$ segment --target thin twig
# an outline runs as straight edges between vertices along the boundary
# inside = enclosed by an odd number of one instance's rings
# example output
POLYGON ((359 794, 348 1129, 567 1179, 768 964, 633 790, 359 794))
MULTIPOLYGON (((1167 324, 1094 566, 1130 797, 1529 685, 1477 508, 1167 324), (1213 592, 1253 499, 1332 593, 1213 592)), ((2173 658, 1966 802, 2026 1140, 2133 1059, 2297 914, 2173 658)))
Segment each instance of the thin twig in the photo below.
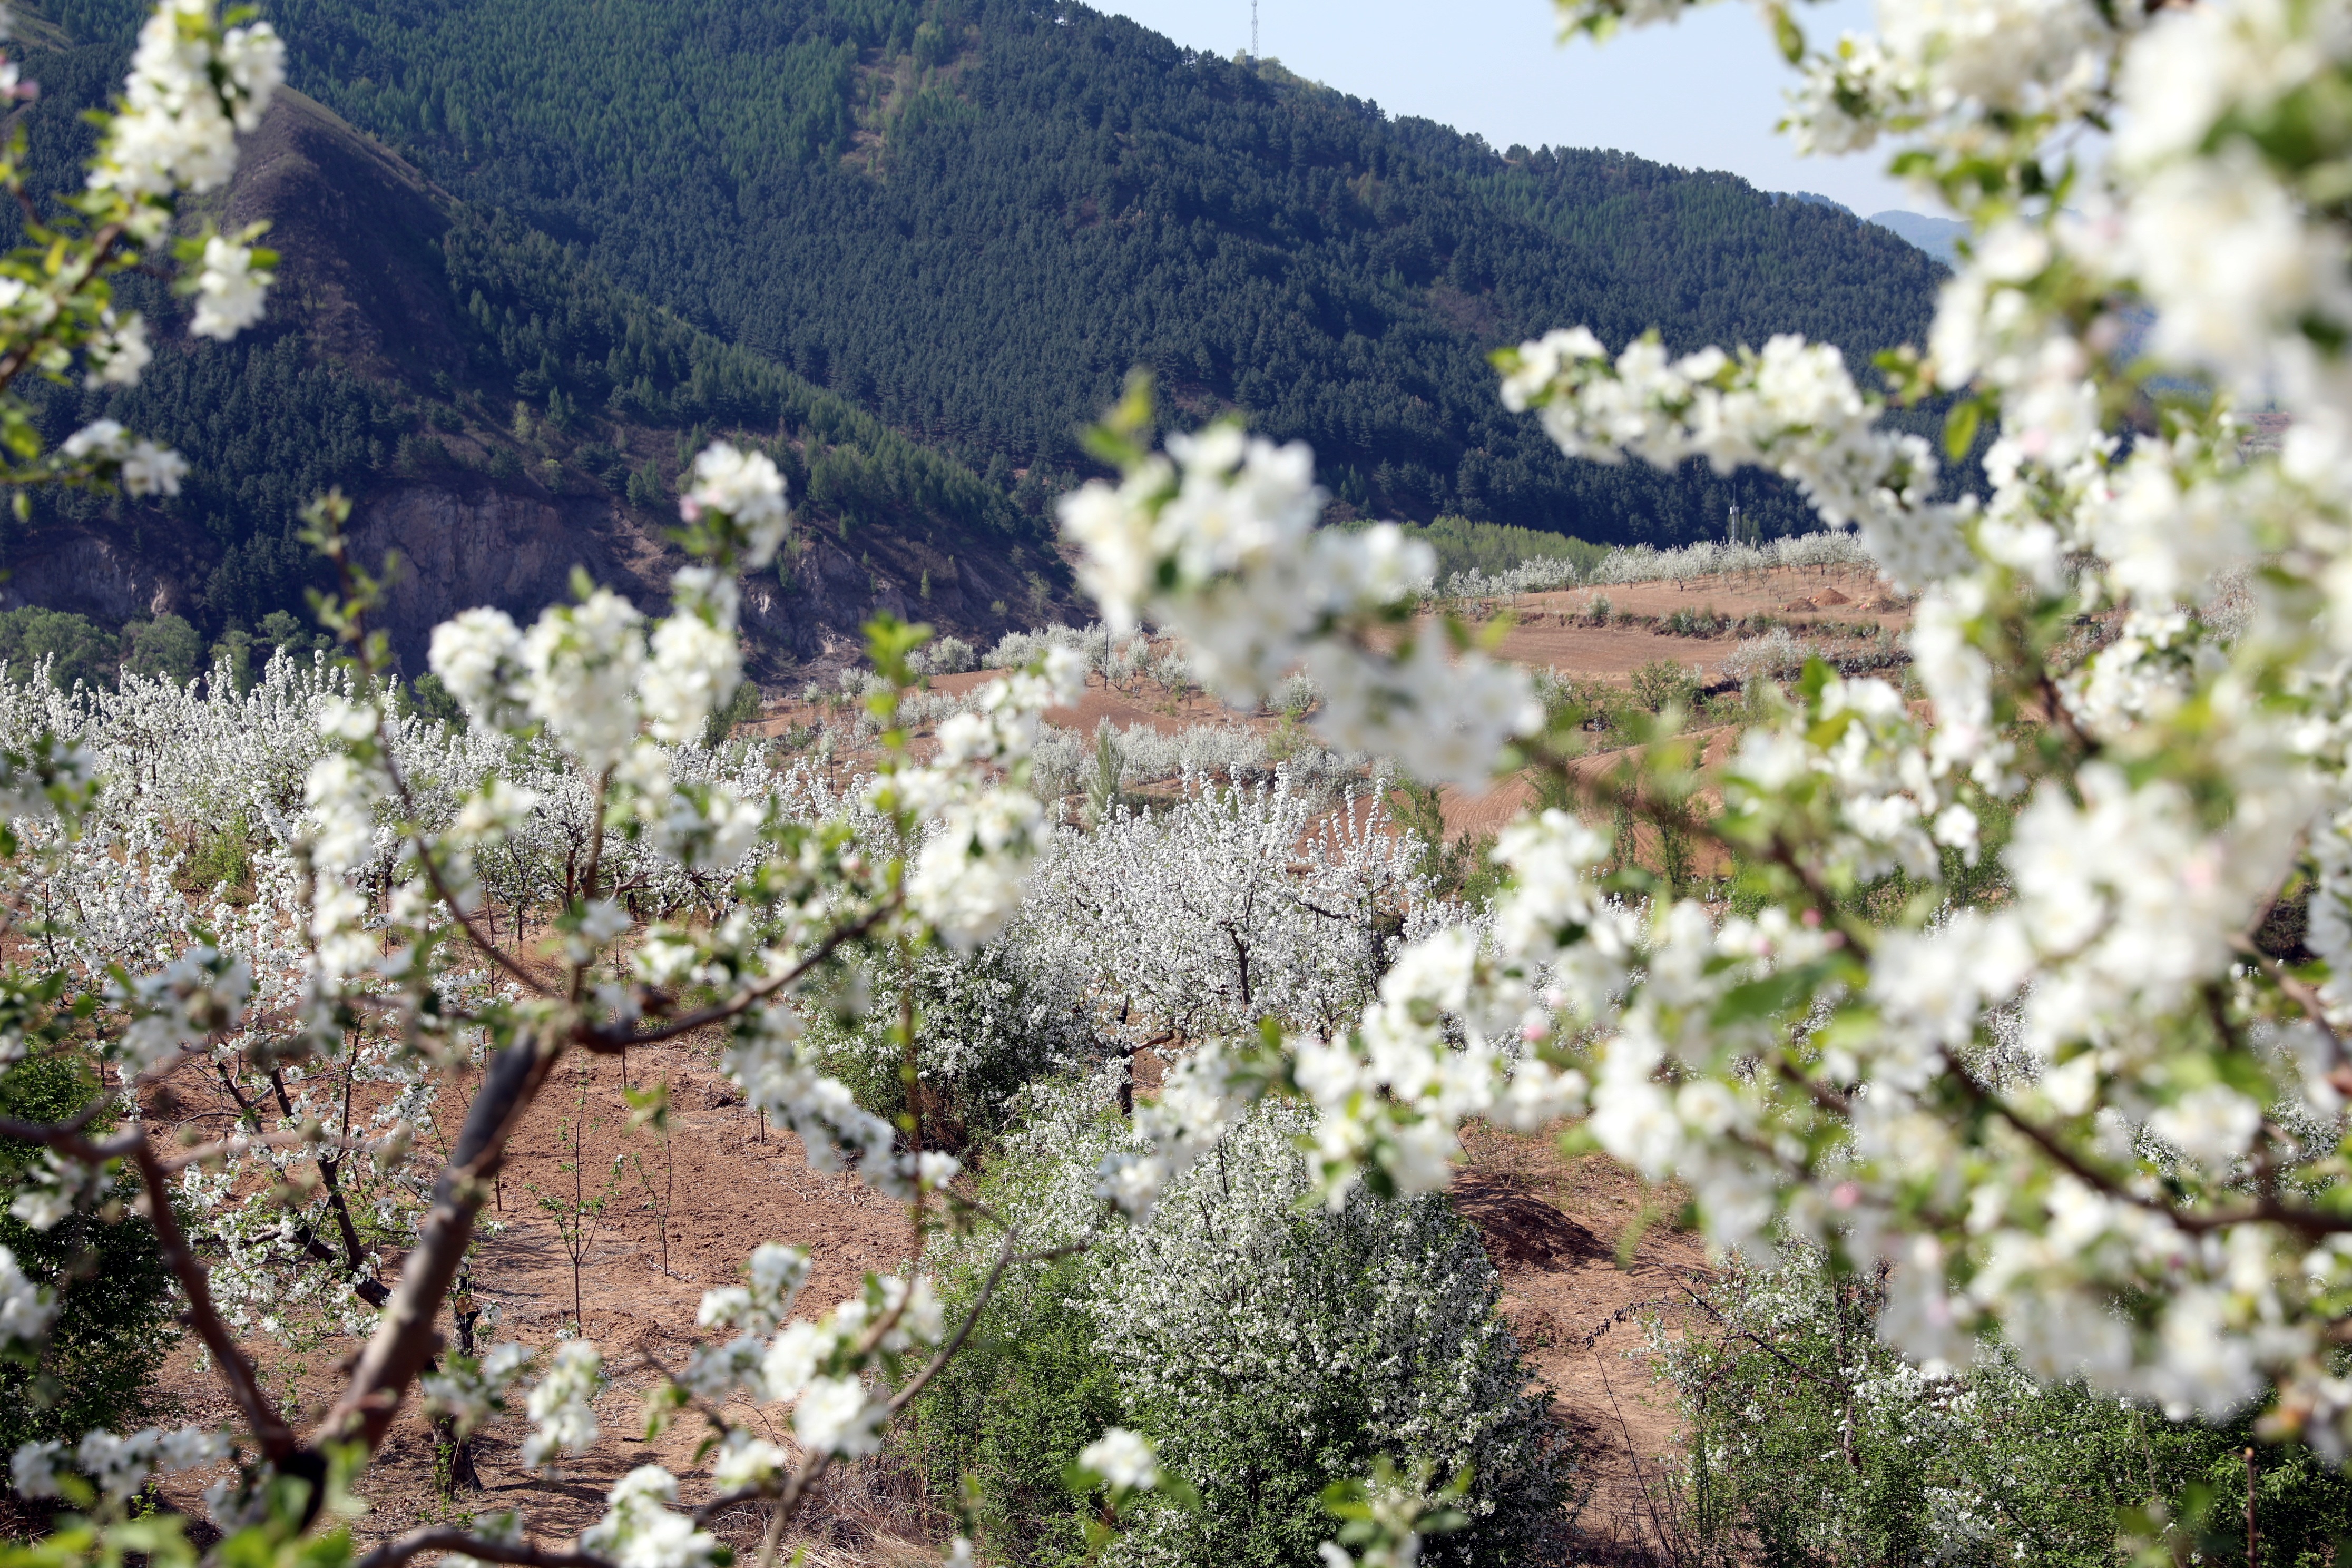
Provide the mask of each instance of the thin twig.
POLYGON ((757 1003, 797 983, 845 943, 862 936, 898 910, 901 896, 894 892, 854 922, 831 931, 805 959, 785 971, 746 986, 727 1000, 648 1029, 621 1032, 584 1027, 576 1037, 579 1044, 594 1053, 610 1054, 633 1047, 659 1043, 706 1026, 730 1019, 757 1003))

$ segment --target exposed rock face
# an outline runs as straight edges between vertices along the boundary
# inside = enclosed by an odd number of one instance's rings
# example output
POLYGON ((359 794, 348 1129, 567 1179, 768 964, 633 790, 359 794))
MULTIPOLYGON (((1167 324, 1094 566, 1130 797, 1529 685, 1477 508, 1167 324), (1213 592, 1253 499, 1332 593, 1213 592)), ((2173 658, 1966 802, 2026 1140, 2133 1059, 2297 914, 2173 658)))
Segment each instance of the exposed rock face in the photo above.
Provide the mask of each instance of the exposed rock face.
MULTIPOLYGON (((354 561, 373 571, 389 552, 402 559, 377 618, 404 670, 423 671, 432 627, 466 608, 488 605, 527 623, 547 605, 569 599, 574 566, 653 616, 667 608, 670 574, 685 558, 673 545, 656 538, 626 510, 596 498, 522 495, 482 483, 407 482, 371 494, 357 507, 351 530, 354 561)), ((930 604, 906 591, 887 571, 851 556, 827 535, 809 531, 809 545, 792 564, 790 586, 774 572, 753 573, 742 584, 741 618, 756 674, 780 676, 795 665, 832 666, 861 656, 864 623, 882 612, 908 620, 959 616, 963 596, 958 584, 935 577, 930 604)))
POLYGON ((187 560, 168 529, 148 521, 142 526, 72 525, 46 529, 11 548, 5 582, 0 580, 0 611, 35 605, 80 615, 107 625, 187 610, 187 560))
POLYGON ((616 531, 635 532, 608 507, 516 494, 483 485, 463 489, 442 484, 406 484, 378 490, 358 506, 351 529, 354 560, 373 570, 389 552, 397 553, 403 563, 387 592, 379 620, 404 669, 422 671, 432 626, 464 609, 484 605, 506 610, 520 623, 531 619, 545 605, 567 599, 573 567, 651 610, 661 601, 663 584, 636 567, 634 537, 614 538, 616 531))

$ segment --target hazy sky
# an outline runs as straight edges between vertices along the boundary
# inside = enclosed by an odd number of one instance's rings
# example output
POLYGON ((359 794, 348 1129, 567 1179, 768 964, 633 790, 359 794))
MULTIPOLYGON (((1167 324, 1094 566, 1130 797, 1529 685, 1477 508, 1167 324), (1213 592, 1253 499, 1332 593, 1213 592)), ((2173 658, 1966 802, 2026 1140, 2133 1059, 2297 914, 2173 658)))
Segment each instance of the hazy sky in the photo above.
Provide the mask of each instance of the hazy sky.
MULTIPOLYGON (((1730 171, 1768 190, 1819 192, 1867 215, 1888 208, 1937 209, 1882 174, 1885 152, 1836 159, 1798 157, 1772 129, 1782 110, 1781 89, 1794 81, 1749 6, 1718 4, 1675 26, 1623 33, 1605 46, 1557 43, 1552 7, 1538 0, 1259 0, 1259 51, 1295 71, 1400 114, 1417 115, 1481 134, 1499 151, 1514 143, 1617 149, 1675 165, 1730 171)), ((1189 47, 1229 56, 1249 44, 1251 0, 1087 0, 1099 9, 1129 16, 1189 47)), ((1800 6, 1801 22, 1825 44, 1842 30, 1870 27, 1868 0, 1800 6)))

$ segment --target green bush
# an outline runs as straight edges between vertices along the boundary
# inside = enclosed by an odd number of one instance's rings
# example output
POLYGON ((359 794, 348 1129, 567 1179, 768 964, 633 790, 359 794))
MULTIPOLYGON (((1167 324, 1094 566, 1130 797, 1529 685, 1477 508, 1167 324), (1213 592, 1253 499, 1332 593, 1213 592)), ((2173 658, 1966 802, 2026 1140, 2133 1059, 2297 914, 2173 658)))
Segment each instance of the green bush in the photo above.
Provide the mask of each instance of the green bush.
MULTIPOLYGON (((1877 1337, 1882 1294, 1868 1279, 1833 1279, 1818 1257, 1801 1253, 1776 1271, 1733 1266, 1707 1289, 1705 1326, 1661 1347, 1680 1395, 1689 1444, 1684 1561, 1784 1568, 1937 1563, 1982 1568, 2021 1562, 2061 1568, 2122 1568, 2150 1544, 2163 1560, 2244 1563, 2245 1447, 2253 1442, 2251 1418, 2225 1426, 2168 1420, 2159 1411, 2069 1383, 2044 1386, 1997 1348, 1959 1372, 1932 1375, 1910 1365, 1877 1337)), ((2320 1568, 2352 1531, 2352 1481, 2302 1449, 2257 1446, 2257 1517, 2264 1568, 2320 1568)))
MULTIPOLYGON (((1423 1560, 1433 1563, 1549 1563, 1547 1531, 1562 1518, 1557 1435, 1495 1307, 1497 1281, 1475 1235, 1439 1196, 1389 1202, 1359 1191, 1338 1213, 1304 1208, 1303 1113, 1272 1105, 1255 1111, 1171 1189, 1148 1225, 1115 1225, 1083 1255, 1013 1274, 1003 1286, 984 1340, 927 1393, 911 1447, 934 1493, 947 1498, 970 1476, 991 1551, 1012 1563, 1073 1563, 1084 1546, 1078 1505, 1057 1487, 1060 1469, 1111 1423, 1143 1433, 1170 1469, 1200 1490, 1196 1511, 1157 1500, 1141 1506, 1108 1561, 1132 1565, 1313 1565, 1336 1527, 1319 1500, 1331 1482, 1369 1476, 1381 1458, 1446 1479, 1469 1468, 1468 1527, 1427 1542, 1423 1560)), ((1089 1221, 1097 1167, 1118 1134, 1103 1119, 1099 1083, 1087 1092, 1045 1090, 982 1188, 991 1206, 1023 1225, 1026 1247, 1073 1239, 1089 1221)), ((969 1302, 987 1250, 968 1254, 961 1300, 969 1302)))
POLYGON ((1668 706, 1675 706, 1687 715, 1695 710, 1700 687, 1687 668, 1671 660, 1656 660, 1635 670, 1631 679, 1632 696, 1636 705, 1652 713, 1662 713, 1668 706))
MULTIPOLYGON (((1078 1563, 1087 1548, 1082 1519, 1063 1480, 1063 1469, 1108 1426, 1129 1423, 1114 1369, 1098 1346, 1093 1319, 1081 1301, 1096 1270, 1085 1258, 1069 1258, 1044 1266, 999 1296, 961 1353, 948 1365, 923 1397, 909 1440, 935 1491, 950 1496, 965 1476, 976 1482, 977 1521, 998 1558, 1010 1563, 1060 1565, 1078 1563)), ((971 1300, 968 1287, 958 1312, 971 1300)))
POLYGON ((167 613, 150 621, 127 623, 122 633, 122 669, 128 673, 162 679, 182 685, 194 677, 204 660, 205 647, 193 626, 184 617, 167 613))
POLYGON ((118 637, 81 616, 32 606, 0 613, 0 662, 5 662, 11 679, 26 679, 43 658, 52 659, 48 678, 58 689, 69 691, 79 683, 94 689, 112 686, 117 669, 118 637))
MULTIPOLYGON (((111 1222, 102 1214, 77 1212, 46 1233, 34 1230, 0 1210, 0 1239, 28 1275, 58 1289, 60 1310, 37 1365, 0 1363, 0 1451, 28 1441, 74 1437, 94 1426, 123 1430, 156 1420, 165 1406, 155 1376, 176 1337, 174 1288, 149 1222, 130 1213, 136 1187, 117 1187, 121 1205, 111 1222)), ((89 1065, 72 1055, 28 1057, 0 1074, 0 1113, 23 1121, 61 1121, 79 1111, 100 1090, 89 1065)), ((35 1145, 0 1138, 0 1190, 13 1191, 41 1157, 35 1145)))
POLYGON ((755 721, 759 715, 762 695, 758 684, 747 679, 740 682, 727 705, 710 713, 705 723, 700 743, 705 749, 714 751, 724 745, 739 726, 755 721))
POLYGON ((1438 557, 1434 581, 1441 589, 1455 574, 1475 571, 1495 576, 1532 560, 1570 560, 1580 574, 1588 574, 1607 555, 1607 547, 1563 534, 1523 527, 1475 521, 1457 515, 1441 515, 1427 524, 1407 521, 1401 526, 1408 538, 1428 543, 1438 557))
MULTIPOLYGON (((1034 1079, 1074 1068, 1097 1044, 1074 996, 1055 994, 1032 966, 1017 961, 1006 944, 1024 940, 1020 928, 967 957, 933 946, 914 959, 913 987, 927 1144, 961 1149, 971 1138, 1002 1130, 1014 1096, 1034 1079)), ((854 1018, 819 1012, 809 1024, 809 1042, 827 1072, 840 1079, 866 1108, 894 1119, 908 1109, 902 1050, 892 1038, 900 1011, 898 975, 886 970, 874 975, 871 1006, 854 1018)))
POLYGON ((464 730, 468 722, 463 709, 436 673, 426 671, 414 681, 399 688, 402 700, 409 710, 456 730, 464 730))
POLYGON ((250 901, 253 893, 252 834, 248 824, 241 817, 216 829, 198 829, 184 850, 173 883, 182 893, 204 898, 218 888, 226 888, 228 902, 240 905, 250 901))

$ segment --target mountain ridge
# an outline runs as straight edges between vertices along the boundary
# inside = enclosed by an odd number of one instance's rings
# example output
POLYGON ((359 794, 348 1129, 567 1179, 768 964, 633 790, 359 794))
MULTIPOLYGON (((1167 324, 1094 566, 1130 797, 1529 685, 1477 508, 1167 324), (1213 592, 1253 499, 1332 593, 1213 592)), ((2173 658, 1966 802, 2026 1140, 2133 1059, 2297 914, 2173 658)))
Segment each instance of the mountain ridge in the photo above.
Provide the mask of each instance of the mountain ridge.
MULTIPOLYGON (((1925 331, 1938 269, 1908 245, 1840 214, 1776 201, 1733 176, 1671 169, 1619 154, 1548 150, 1513 160, 1475 139, 1275 72, 1185 50, 1127 20, 1045 0, 695 0, 619 9, 588 0, 454 0, 429 7, 275 0, 295 80, 464 197, 576 246, 621 281, 724 339, 755 348, 994 478, 1031 514, 1090 469, 1076 438, 1137 363, 1159 374, 1173 418, 1236 412, 1273 437, 1308 440, 1348 511, 1424 519, 1445 510, 1616 542, 1667 542, 1715 533, 1731 503, 1774 532, 1810 525, 1790 489, 1762 476, 1662 475, 1570 462, 1496 402, 1488 350, 1577 321, 1620 342, 1656 325, 1677 349, 1794 332, 1843 343, 1853 363, 1925 331)), ((139 0, 55 0, 121 35, 139 0)))
POLYGON ((178 446, 196 467, 180 500, 139 506, 89 494, 40 497, 30 526, 7 529, 0 609, 37 604, 110 623, 177 613, 215 636, 299 603, 319 566, 292 535, 300 501, 330 483, 350 483, 357 499, 352 535, 362 561, 402 556, 383 612, 397 656, 415 674, 432 624, 477 602, 527 615, 564 594, 574 565, 654 610, 680 556, 667 540, 675 475, 710 435, 731 434, 769 449, 792 476, 800 527, 780 572, 746 583, 746 626, 761 674, 851 657, 862 621, 879 609, 979 638, 1063 610, 1067 579, 1041 529, 951 460, 919 449, 837 398, 632 298, 509 221, 478 214, 313 100, 289 89, 245 144, 236 179, 200 211, 231 226, 266 219, 282 262, 264 326, 226 348, 185 341, 176 304, 152 289, 137 301, 157 323, 158 357, 141 387, 110 395, 52 390, 47 412, 52 437, 103 414, 178 446), (604 333, 636 373, 614 406, 565 412, 534 363, 550 321, 604 333), (311 462, 261 452, 273 495, 238 494, 220 475, 240 448, 300 435, 301 420, 341 401, 345 440, 312 442, 311 462))
MULTIPOLYGON (((1940 268, 1895 236, 1838 213, 1620 154, 1492 148, 1297 79, 1193 55, 1114 17, 1013 0, 704 0, 617 11, 576 0, 453 0, 429 8, 278 0, 275 19, 323 103, 294 91, 255 137, 218 217, 271 219, 285 262, 265 328, 223 351, 175 342, 130 395, 56 394, 52 437, 102 412, 182 447, 197 466, 180 504, 145 510, 81 496, 42 500, 31 530, 0 529, 13 580, 0 605, 75 592, 110 616, 173 609, 215 634, 298 605, 318 569, 293 536, 299 501, 333 482, 355 493, 369 542, 401 544, 419 564, 396 639, 406 659, 469 581, 527 612, 579 563, 657 598, 674 479, 693 448, 720 432, 768 446, 792 479, 803 553, 746 601, 765 671, 837 656, 866 613, 883 607, 975 637, 1075 608, 1051 530, 1051 497, 1093 470, 1075 435, 1135 363, 1155 371, 1171 423, 1237 412, 1269 435, 1315 442, 1337 521, 1453 512, 1624 542, 1714 536, 1729 504, 1770 532, 1810 524, 1789 488, 1769 476, 1572 463, 1496 399, 1486 349, 1580 319, 1618 342, 1656 324, 1677 349, 1793 330, 1847 342, 1851 358, 1923 330, 1940 268), (643 91, 592 92, 616 58, 642 64, 643 91), (477 67, 516 84, 483 98, 477 67)), ((144 0, 47 0, 63 27, 26 62, 51 90, 29 111, 37 189, 69 184, 89 136, 69 112, 110 92, 144 0)), ((137 302, 171 336, 179 307, 152 289, 137 302)))

